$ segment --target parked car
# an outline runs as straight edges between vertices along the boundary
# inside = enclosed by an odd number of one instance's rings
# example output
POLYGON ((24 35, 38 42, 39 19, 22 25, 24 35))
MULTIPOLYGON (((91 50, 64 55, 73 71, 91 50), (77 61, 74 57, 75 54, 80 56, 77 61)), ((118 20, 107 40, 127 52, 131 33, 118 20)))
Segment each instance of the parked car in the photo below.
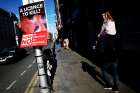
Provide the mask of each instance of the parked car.
POLYGON ((0 48, 0 64, 12 62, 14 59, 19 58, 19 55, 21 57, 27 53, 27 51, 23 48, 13 47, 11 48, 0 48))

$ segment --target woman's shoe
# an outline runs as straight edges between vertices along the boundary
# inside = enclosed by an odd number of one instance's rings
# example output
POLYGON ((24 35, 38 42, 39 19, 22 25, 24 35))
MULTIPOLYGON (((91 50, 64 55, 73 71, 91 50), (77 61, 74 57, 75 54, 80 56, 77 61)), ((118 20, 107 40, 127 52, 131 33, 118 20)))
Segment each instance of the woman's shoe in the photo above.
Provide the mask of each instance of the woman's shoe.
POLYGON ((112 86, 110 85, 105 85, 104 88, 106 90, 112 90, 112 86))
POLYGON ((115 93, 119 93, 118 86, 113 86, 112 89, 114 92, 115 93))

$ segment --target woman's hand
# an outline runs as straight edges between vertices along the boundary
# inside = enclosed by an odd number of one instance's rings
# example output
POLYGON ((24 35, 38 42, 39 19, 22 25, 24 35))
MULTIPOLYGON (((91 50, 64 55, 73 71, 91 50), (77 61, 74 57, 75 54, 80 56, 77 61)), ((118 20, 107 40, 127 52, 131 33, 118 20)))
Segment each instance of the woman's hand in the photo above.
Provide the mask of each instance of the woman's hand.
POLYGON ((99 38, 101 36, 100 32, 97 36, 99 38))

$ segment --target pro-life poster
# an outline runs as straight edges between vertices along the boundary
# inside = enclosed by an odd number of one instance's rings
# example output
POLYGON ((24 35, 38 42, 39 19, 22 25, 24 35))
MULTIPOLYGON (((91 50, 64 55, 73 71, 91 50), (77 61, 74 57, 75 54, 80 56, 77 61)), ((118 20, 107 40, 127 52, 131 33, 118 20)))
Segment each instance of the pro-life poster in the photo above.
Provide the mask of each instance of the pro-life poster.
POLYGON ((47 39, 48 35, 47 26, 45 14, 44 3, 44 1, 40 1, 40 2, 33 3, 19 7, 20 21, 20 26, 21 30, 23 33, 23 34, 20 47, 22 48, 34 46, 43 46, 47 45, 47 39))

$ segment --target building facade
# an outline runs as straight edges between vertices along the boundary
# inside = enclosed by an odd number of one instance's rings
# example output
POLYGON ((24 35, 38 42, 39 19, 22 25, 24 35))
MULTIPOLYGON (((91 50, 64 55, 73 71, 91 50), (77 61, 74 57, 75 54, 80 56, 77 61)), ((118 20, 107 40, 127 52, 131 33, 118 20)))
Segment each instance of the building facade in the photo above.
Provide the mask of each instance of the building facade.
POLYGON ((1 19, 0 24, 0 44, 1 42, 0 47, 2 48, 11 47, 17 45, 16 40, 16 33, 17 35, 16 28, 17 30, 16 26, 16 23, 18 23, 18 20, 15 14, 10 12, 8 12, 2 9, 0 9, 0 21, 1 19))

